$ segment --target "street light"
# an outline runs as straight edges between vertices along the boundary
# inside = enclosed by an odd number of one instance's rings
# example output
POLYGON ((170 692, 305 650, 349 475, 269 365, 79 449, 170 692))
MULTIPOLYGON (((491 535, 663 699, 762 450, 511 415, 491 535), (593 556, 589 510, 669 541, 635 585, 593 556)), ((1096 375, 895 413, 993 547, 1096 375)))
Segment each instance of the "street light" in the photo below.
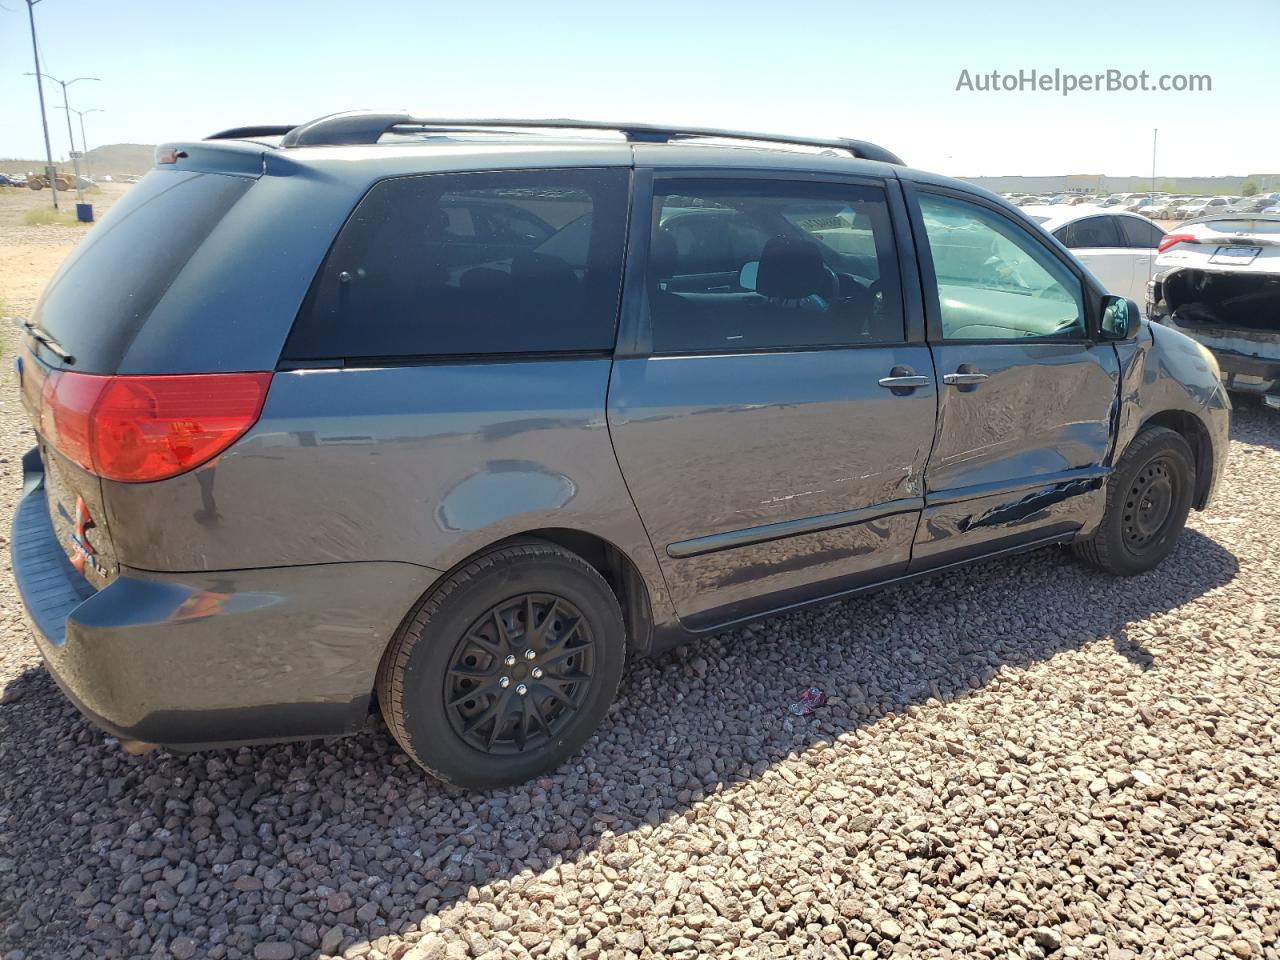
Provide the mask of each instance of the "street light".
POLYGON ((80 171, 79 160, 76 153, 70 117, 70 109, 67 93, 67 87, 77 82, 84 80, 101 81, 96 77, 78 77, 65 81, 61 80, 46 73, 47 74, 37 74, 57 83, 61 86, 64 100, 64 107, 66 111, 67 125, 74 172, 76 178, 77 196, 79 204, 84 202, 83 191, 80 181, 80 171))
POLYGON ((39 55, 34 16, 34 5, 41 0, 26 0, 28 9, 36 76, 43 132, 46 149, 46 174, 51 188, 53 207, 58 210, 56 172, 53 163, 41 77, 39 55))
MULTIPOLYGON (((78 115, 81 134, 81 150, 85 160, 86 176, 92 178, 92 173, 91 166, 88 161, 89 148, 87 146, 87 140, 85 135, 84 118, 86 114, 97 112, 106 112, 100 108, 92 108, 82 111, 71 107, 69 111, 78 115)), ((65 110, 69 108, 61 107, 65 110)))

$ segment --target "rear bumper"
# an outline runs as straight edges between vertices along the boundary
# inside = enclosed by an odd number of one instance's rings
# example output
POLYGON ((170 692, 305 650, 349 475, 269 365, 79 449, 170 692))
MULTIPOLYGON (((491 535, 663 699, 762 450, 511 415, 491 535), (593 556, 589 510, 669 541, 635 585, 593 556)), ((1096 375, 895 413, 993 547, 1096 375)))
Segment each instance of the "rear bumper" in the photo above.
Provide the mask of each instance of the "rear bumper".
POLYGON ((10 536, 15 578, 50 673, 69 698, 91 721, 115 736, 188 749, 223 745, 338 735, 357 731, 364 725, 380 655, 403 617, 438 573, 403 563, 359 563, 177 574, 165 574, 122 568, 119 577, 97 592, 70 565, 48 518, 42 474, 30 469, 10 536))

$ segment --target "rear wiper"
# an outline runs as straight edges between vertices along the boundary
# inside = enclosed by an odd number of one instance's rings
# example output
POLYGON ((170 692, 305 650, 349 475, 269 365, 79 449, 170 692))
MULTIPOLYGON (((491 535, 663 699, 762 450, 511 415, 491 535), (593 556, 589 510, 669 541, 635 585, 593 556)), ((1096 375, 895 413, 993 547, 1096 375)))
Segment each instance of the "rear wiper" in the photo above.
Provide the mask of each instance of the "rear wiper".
POLYGON ((74 365, 75 357, 66 351, 48 332, 31 320, 25 320, 21 323, 31 337, 44 346, 68 365, 74 365))

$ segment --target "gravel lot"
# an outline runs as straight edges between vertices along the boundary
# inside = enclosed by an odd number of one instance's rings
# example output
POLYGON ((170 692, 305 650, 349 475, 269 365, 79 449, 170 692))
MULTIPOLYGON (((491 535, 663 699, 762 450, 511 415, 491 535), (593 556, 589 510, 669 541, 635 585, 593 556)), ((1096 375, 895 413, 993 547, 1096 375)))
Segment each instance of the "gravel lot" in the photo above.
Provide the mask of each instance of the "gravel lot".
MULTIPOLYGON (((1123 582, 1092 573, 1055 549, 932 578, 915 585, 795 614, 631 667, 613 714, 582 755, 548 779, 486 795, 451 792, 420 774, 399 752, 379 720, 349 741, 131 758, 74 712, 41 666, 4 558, 0 609, 0 957, 150 957, 591 958, 734 956, 1105 957, 1279 957, 1280 921, 1280 416, 1249 403, 1237 411, 1230 469, 1212 510, 1195 516, 1175 555, 1159 571, 1123 582), (811 718, 793 718, 786 705, 812 683, 831 697, 811 718)), ((0 530, 7 535, 29 436, 9 377, 0 388, 0 530)), ((31 305, 0 271, 0 290, 15 313, 31 305)))

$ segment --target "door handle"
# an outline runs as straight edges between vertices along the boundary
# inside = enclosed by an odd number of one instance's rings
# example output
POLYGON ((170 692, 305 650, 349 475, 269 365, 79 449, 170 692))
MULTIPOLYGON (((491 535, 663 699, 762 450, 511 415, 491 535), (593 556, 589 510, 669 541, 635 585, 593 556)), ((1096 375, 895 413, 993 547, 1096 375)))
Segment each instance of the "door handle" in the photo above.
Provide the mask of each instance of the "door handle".
POLYGON ((890 370, 890 375, 879 379, 878 386, 889 389, 897 396, 905 396, 911 394, 916 388, 931 386, 932 378, 926 375, 916 375, 910 366, 902 365, 896 365, 890 370))
POLYGON ((979 371, 973 363, 961 363, 955 372, 943 375, 943 383, 954 386, 962 390, 969 390, 978 384, 988 379, 989 375, 979 371))
POLYGON ((899 376, 890 376, 879 379, 878 385, 885 388, 913 388, 927 386, 932 382, 930 377, 922 375, 903 375, 899 376))

